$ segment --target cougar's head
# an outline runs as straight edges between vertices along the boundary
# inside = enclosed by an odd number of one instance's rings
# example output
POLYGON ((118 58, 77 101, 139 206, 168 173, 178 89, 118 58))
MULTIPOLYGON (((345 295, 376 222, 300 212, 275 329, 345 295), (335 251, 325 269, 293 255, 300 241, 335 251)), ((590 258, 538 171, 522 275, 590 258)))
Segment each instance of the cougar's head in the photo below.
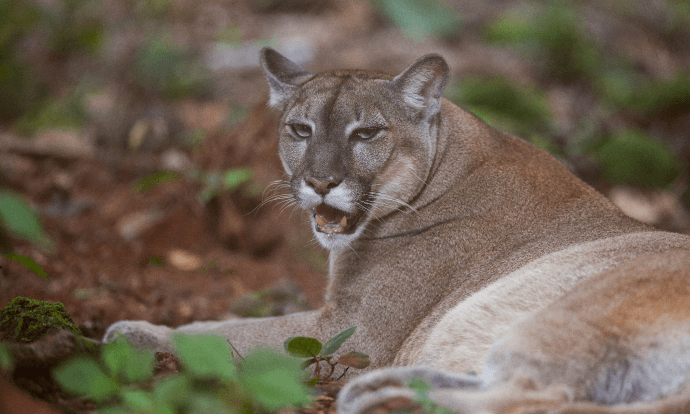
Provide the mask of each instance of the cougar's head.
POLYGON ((314 75, 272 49, 264 47, 259 57, 270 88, 270 105, 282 112, 278 128, 280 155, 285 170, 289 176, 291 191, 299 206, 309 211, 316 239, 327 249, 339 249, 347 246, 364 232, 368 222, 384 218, 393 212, 411 210, 409 204, 424 186, 436 152, 437 119, 441 104, 441 93, 448 79, 448 65, 439 55, 427 55, 418 60, 396 77, 368 71, 350 70, 332 71, 314 75))

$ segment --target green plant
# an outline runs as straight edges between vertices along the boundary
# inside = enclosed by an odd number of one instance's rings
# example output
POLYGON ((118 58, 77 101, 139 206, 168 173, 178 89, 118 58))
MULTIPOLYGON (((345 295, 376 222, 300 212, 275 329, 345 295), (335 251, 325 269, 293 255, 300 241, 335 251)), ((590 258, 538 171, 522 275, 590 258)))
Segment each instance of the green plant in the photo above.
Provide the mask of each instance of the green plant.
MULTIPOLYGON (((54 247, 53 242, 45 232, 40 222, 23 198, 12 192, 5 190, 0 190, 0 232, 3 230, 16 237, 26 240, 39 247, 47 251, 51 251, 54 247)), ((4 245, 0 246, 1 253, 6 259, 16 261, 31 271, 47 280, 48 276, 43 270, 32 258, 14 253, 10 250, 9 241, 7 246, 4 245)))
POLYGON ((486 27, 485 34, 486 39, 495 44, 505 44, 522 47, 536 61, 541 63, 544 74, 566 82, 577 80, 582 78, 592 80, 600 73, 603 63, 602 53, 589 32, 583 27, 580 16, 567 1, 551 0, 533 10, 521 9, 497 20, 486 27))
POLYGON ((368 356, 360 352, 353 351, 341 356, 335 361, 333 355, 351 335, 355 332, 356 328, 354 326, 342 331, 331 338, 324 344, 314 338, 301 336, 288 338, 284 343, 284 347, 288 354, 298 358, 306 358, 302 365, 305 369, 314 363, 314 380, 322 379, 320 362, 324 362, 331 367, 329 373, 322 378, 327 379, 333 375, 335 368, 338 364, 345 366, 345 370, 344 375, 350 367, 358 369, 366 368, 370 364, 370 360, 368 356))
POLYGON ((6 190, 0 190, 0 225, 7 231, 14 236, 28 241, 42 248, 50 249, 54 246, 49 236, 45 232, 40 222, 23 198, 13 192, 6 190))
POLYGON ((371 4, 394 22, 402 31, 405 36, 413 40, 421 40, 431 35, 433 36, 444 37, 452 36, 460 30, 461 23, 457 13, 451 8, 437 1, 407 0, 370 0, 371 4))
POLYGON ((667 79, 655 80, 651 80, 633 88, 628 95, 619 100, 619 103, 622 108, 645 116, 666 115, 674 116, 675 115, 686 114, 690 108, 690 78, 687 73, 680 72, 667 79))
POLYGON ((77 88, 72 92, 64 97, 56 98, 48 98, 37 102, 33 109, 26 111, 17 121, 15 125, 16 130, 23 135, 30 136, 47 129, 61 129, 65 130, 76 129, 80 129, 85 124, 87 116, 84 108, 83 97, 83 88, 77 88))
POLYGON ((210 90, 209 84, 210 74, 204 66, 194 58, 192 54, 178 46, 159 38, 152 38, 143 45, 137 56, 133 73, 135 83, 144 89, 161 94, 168 98, 174 99, 191 96, 202 96, 210 90))
POLYGON ((638 130, 621 130, 608 137, 594 150, 597 158, 603 169, 604 177, 607 181, 613 184, 624 184, 647 188, 662 188, 668 186, 679 174, 679 164, 670 148, 659 141, 653 140, 643 132, 638 130))
POLYGON ((29 65, 19 59, 20 54, 18 45, 22 38, 33 30, 41 22, 42 15, 39 8, 35 3, 27 1, 0 1, 0 52, 0 121, 7 121, 15 119, 34 106, 34 103, 45 95, 46 88, 29 65))
POLYGON ((66 329, 72 332, 76 335, 81 335, 80 331, 65 309, 62 303, 53 303, 20 297, 14 297, 7 306, 0 311, 0 329, 6 337, 16 341, 30 342, 38 339, 48 332, 51 328, 66 329))
MULTIPOLYGON (((197 195, 198 201, 203 205, 221 193, 235 191, 243 184, 251 181, 254 172, 248 168, 233 168, 219 172, 213 172, 202 170, 192 170, 186 175, 192 180, 202 183, 202 188, 197 195)), ((163 170, 152 174, 138 180, 134 187, 136 191, 143 192, 162 184, 182 179, 184 175, 178 172, 163 170)), ((250 196, 254 194, 250 190, 246 195, 250 196)))
POLYGON ((158 185, 163 184, 167 182, 176 181, 182 178, 182 174, 174 171, 162 170, 140 179, 136 183, 135 187, 138 192, 144 192, 158 185))
POLYGON ((54 378, 64 389, 92 400, 97 403, 100 413, 123 413, 136 412, 159 413, 248 413, 274 411, 290 406, 299 406, 309 402, 309 395, 302 381, 303 372, 297 359, 263 348, 255 349, 239 361, 233 361, 225 339, 216 336, 175 334, 172 339, 174 347, 183 367, 181 371, 152 381, 155 358, 153 352, 137 350, 123 337, 102 347, 100 358, 77 357, 56 369, 53 373, 54 378))
POLYGON ((547 150, 554 151, 548 140, 543 134, 548 133, 552 126, 552 116, 548 99, 545 94, 531 85, 519 85, 505 77, 497 76, 486 78, 481 78, 477 76, 468 76, 459 81, 453 82, 447 90, 446 95, 452 101, 469 109, 484 121, 498 128, 529 139, 533 143, 547 150))
POLYGON ((248 168, 233 168, 220 172, 198 171, 194 173, 193 177, 203 183, 203 187, 197 195, 197 199, 204 204, 223 192, 230 192, 234 191, 241 185, 251 180, 253 176, 253 171, 248 168))

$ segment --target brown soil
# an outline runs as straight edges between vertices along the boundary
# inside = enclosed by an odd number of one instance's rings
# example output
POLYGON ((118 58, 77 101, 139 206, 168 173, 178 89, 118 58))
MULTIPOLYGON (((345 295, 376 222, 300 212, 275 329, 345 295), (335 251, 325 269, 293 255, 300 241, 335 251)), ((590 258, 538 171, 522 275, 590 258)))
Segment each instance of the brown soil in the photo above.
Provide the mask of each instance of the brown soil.
MULTIPOLYGON (((189 178, 158 185, 144 192, 136 191, 137 180, 157 170, 157 154, 147 154, 150 163, 142 163, 138 154, 123 155, 117 161, 89 158, 65 159, 24 154, 13 154, 29 173, 9 186, 43 209, 62 201, 67 206, 83 204, 87 207, 78 214, 61 213, 56 216, 43 215, 45 229, 56 244, 55 252, 46 253, 21 240, 13 240, 14 252, 35 258, 51 278, 48 282, 15 262, 3 258, 0 282, 0 308, 17 296, 63 303, 85 336, 99 340, 110 323, 126 319, 146 320, 156 324, 176 326, 198 320, 220 320, 230 317, 231 304, 236 298, 268 287, 283 279, 293 280, 302 292, 308 308, 318 307, 325 285, 325 253, 311 242, 300 213, 292 214, 274 203, 261 204, 263 189, 282 177, 275 135, 275 120, 261 104, 237 130, 209 137, 191 156, 200 168, 217 171, 242 166, 254 170, 253 188, 244 187, 201 205, 196 199, 202 185, 189 178), (139 228, 137 237, 126 241, 121 235, 121 227, 134 213, 155 212, 159 218, 153 226, 139 228), (162 265, 153 263, 152 258, 162 258, 162 265)), ((17 392, 3 382, 0 386, 0 404, 15 404, 17 392)), ((33 394, 54 402, 53 389, 33 389, 33 394)), ((7 407, 6 413, 23 412, 7 407)))

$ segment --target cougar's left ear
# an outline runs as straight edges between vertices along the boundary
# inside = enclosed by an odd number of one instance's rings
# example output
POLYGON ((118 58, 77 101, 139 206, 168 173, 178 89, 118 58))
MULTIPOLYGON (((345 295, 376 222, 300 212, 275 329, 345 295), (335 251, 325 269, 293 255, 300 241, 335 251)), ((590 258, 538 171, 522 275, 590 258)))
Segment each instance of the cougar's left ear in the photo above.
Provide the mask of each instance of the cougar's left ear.
POLYGON ((293 95, 298 86, 305 82, 309 78, 313 75, 298 64, 292 61, 273 49, 265 46, 260 52, 260 62, 269 85, 270 93, 269 105, 281 111, 293 95))
POLYGON ((407 105, 421 114, 424 120, 428 119, 435 115, 440 109, 442 92, 448 82, 449 74, 449 68, 447 63, 440 55, 434 54, 429 54, 420 58, 392 80, 390 82, 390 86, 401 93, 407 105))

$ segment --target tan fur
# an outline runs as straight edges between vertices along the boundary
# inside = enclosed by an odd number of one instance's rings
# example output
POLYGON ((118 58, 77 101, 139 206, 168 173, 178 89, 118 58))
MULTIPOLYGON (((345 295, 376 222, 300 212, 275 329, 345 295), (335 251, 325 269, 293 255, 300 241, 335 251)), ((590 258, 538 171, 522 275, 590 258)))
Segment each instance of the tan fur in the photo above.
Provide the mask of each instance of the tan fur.
MULTIPOLYGON (((332 234, 319 231, 316 219, 310 219, 317 239, 330 250, 329 281, 323 308, 283 317, 193 323, 176 330, 190 332, 213 332, 226 337, 242 352, 258 344, 280 345, 288 336, 305 335, 324 340, 349 326, 357 326, 356 334, 343 347, 342 352, 356 350, 370 354, 373 368, 416 365, 423 369, 375 372, 352 383, 340 401, 342 413, 360 412, 399 392, 395 388, 372 394, 356 384, 370 380, 374 391, 380 378, 401 378, 422 373, 438 380, 434 396, 462 412, 520 412, 521 407, 555 407, 612 397, 597 384, 634 354, 646 362, 688 359, 687 290, 690 237, 653 230, 623 215, 608 200, 567 171, 554 157, 522 140, 491 128, 475 117, 439 96, 448 79, 448 67, 440 56, 428 54, 395 77, 366 71, 335 71, 314 75, 270 49, 262 50, 261 60, 271 91, 270 104, 281 112, 279 127, 280 153, 297 205, 316 214, 326 203, 336 216, 358 225, 332 234), (448 379, 438 370, 481 373, 483 382, 470 389, 438 386, 448 379), (374 138, 360 139, 356 133, 360 130, 374 138)), ((167 350, 172 329, 142 322, 122 321, 108 328, 104 341, 121 331, 139 344, 167 350)), ((669 381, 660 377, 649 394, 653 400, 677 393, 685 377, 679 372, 669 381)), ((641 370, 664 365, 650 362, 641 370)))

